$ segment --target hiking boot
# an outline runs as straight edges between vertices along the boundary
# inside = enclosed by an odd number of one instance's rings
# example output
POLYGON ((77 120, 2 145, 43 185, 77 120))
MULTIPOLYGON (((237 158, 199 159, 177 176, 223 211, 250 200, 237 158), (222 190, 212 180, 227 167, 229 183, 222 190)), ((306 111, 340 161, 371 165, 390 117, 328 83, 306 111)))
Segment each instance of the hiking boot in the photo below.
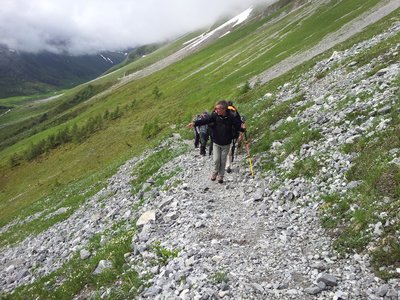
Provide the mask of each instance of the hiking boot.
POLYGON ((206 154, 205 146, 200 146, 200 155, 205 156, 206 154))
POLYGON ((214 181, 215 181, 217 177, 217 173, 214 172, 211 177, 211 180, 214 181))
POLYGON ((218 176, 218 183, 222 184, 223 182, 223 176, 218 176))
POLYGON ((226 170, 227 173, 231 173, 232 171, 232 170, 229 166, 226 170))

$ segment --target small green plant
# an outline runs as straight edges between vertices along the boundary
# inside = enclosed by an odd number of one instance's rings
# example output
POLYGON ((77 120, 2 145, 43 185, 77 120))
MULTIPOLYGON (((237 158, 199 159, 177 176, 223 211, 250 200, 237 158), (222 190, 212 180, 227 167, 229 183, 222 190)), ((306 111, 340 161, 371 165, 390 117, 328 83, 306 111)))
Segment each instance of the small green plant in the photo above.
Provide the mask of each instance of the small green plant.
POLYGON ((316 74, 315 77, 317 80, 321 80, 323 78, 328 74, 328 70, 323 70, 325 71, 322 71, 316 74))
POLYGON ((321 217, 321 222, 324 227, 328 229, 333 229, 338 227, 342 223, 345 218, 346 220, 346 214, 349 210, 350 206, 349 199, 341 195, 337 194, 331 194, 329 195, 325 195, 321 197, 324 203, 321 207, 322 216, 321 217))
POLYGON ((400 241, 398 237, 393 236, 389 236, 381 241, 380 245, 376 249, 372 251, 372 264, 380 277, 384 279, 388 279, 396 277, 400 277, 399 273, 396 269, 400 268, 400 241))
POLYGON ((153 138, 161 131, 161 127, 157 118, 155 120, 148 122, 145 123, 142 130, 142 136, 148 140, 153 138))
POLYGON ((172 250, 166 248, 162 246, 160 241, 157 241, 152 244, 151 249, 156 255, 157 257, 157 263, 162 265, 166 265, 171 258, 174 258, 178 256, 179 252, 179 250, 178 249, 172 250))
POLYGON ((267 172, 267 171, 274 170, 276 167, 276 163, 274 161, 273 156, 270 156, 266 157, 262 157, 261 162, 260 160, 260 165, 261 165, 263 170, 267 172))
POLYGON ((153 94, 156 100, 157 98, 157 100, 160 99, 163 95, 163 94, 160 90, 158 86, 155 86, 152 93, 153 93, 153 94))
POLYGON ((240 94, 245 94, 251 90, 251 87, 249 81, 248 81, 241 87, 240 92, 240 94))
POLYGON ((319 164, 314 158, 310 157, 308 157, 295 163, 293 168, 289 174, 288 176, 291 180, 300 176, 303 176, 307 178, 311 178, 316 175, 319 169, 319 164))
POLYGON ((212 282, 215 284, 227 283, 229 281, 228 274, 227 275, 226 271, 220 270, 222 271, 217 271, 216 274, 215 272, 211 278, 212 282))

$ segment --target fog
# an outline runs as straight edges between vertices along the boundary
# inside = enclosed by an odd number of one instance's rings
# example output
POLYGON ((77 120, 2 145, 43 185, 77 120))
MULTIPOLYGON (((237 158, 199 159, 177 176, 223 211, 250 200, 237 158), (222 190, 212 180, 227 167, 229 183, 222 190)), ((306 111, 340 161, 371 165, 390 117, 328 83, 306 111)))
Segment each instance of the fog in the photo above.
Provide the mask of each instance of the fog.
POLYGON ((0 44, 6 45, 12 49, 31 52, 49 51, 57 53, 66 52, 73 54, 88 54, 108 50, 119 50, 155 42, 161 42, 200 28, 206 28, 223 16, 233 16, 255 4, 269 1, 253 0, 131 0, 115 0, 111 1, 101 0, 2 0, 0 4, 0 44))

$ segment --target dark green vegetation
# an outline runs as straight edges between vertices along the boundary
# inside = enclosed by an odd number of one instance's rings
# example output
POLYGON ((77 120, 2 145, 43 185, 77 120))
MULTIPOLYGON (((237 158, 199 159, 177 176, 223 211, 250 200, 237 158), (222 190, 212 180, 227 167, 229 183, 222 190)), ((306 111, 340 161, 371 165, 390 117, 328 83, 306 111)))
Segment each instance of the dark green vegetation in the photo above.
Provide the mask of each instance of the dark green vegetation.
POLYGON ((126 54, 121 52, 105 52, 101 54, 74 56, 63 54, 56 54, 48 52, 36 53, 31 53, 11 51, 0 46, 0 98, 9 97, 17 95, 30 95, 36 93, 45 93, 50 92, 64 88, 70 88, 87 81, 93 79, 102 74, 114 65, 121 63, 126 59, 126 54), (107 61, 104 57, 109 59, 107 61))
MULTIPOLYGON (((248 83, 250 78, 297 52, 305 50, 318 43, 323 36, 340 28, 343 24, 377 4, 378 0, 357 2, 351 1, 333 1, 310 13, 308 4, 281 18, 291 5, 285 6, 266 18, 258 17, 198 52, 149 76, 112 87, 123 76, 144 68, 174 52, 193 36, 187 36, 98 80, 66 91, 57 98, 46 101, 28 98, 0 99, 0 225, 4 226, 19 218, 22 220, 51 206, 49 213, 62 206, 71 208, 66 213, 45 221, 43 217, 29 223, 17 225, 0 235, 0 246, 17 243, 30 234, 37 234, 69 216, 88 197, 105 186, 107 178, 113 174, 119 165, 129 158, 157 145, 175 132, 190 138, 192 132, 185 127, 195 113, 211 108, 215 101, 222 98, 234 99, 240 110, 247 117, 253 155, 263 157, 257 169, 271 170, 292 153, 297 152, 304 143, 321 139, 321 134, 308 125, 289 122, 271 129, 279 120, 294 115, 307 107, 292 106, 303 99, 301 95, 281 104, 275 104, 273 99, 261 99, 266 92, 276 93, 281 85, 305 72, 320 59, 332 55, 331 51, 262 86, 251 89, 248 83), (283 153, 277 157, 269 152, 273 141, 282 140, 283 153), (88 191, 77 197, 77 191, 88 191)), ((327 195, 324 223, 327 227, 337 228, 337 250, 345 252, 364 251, 369 239, 365 228, 383 212, 391 216, 399 212, 399 169, 387 162, 387 152, 398 143, 399 131, 398 110, 394 109, 390 129, 377 140, 360 139, 344 152, 358 151, 361 155, 347 175, 350 180, 362 180, 363 184, 349 195, 327 195), (353 212, 347 209, 357 203, 361 208, 353 212), (377 201, 383 194, 385 201, 377 201)), ((31 285, 19 288, 11 298, 49 298, 53 294, 60 298, 71 298, 87 286, 89 290, 97 287, 110 285, 118 279, 122 282, 121 288, 116 290, 115 298, 134 298, 135 289, 127 289, 127 284, 134 288, 140 284, 135 271, 123 271, 123 254, 129 251, 128 247, 133 231, 121 229, 104 249, 93 241, 93 249, 97 249, 97 254, 87 261, 74 258, 61 269, 31 285), (91 273, 100 259, 106 259, 108 253, 112 253, 111 258, 115 267, 101 278, 91 273)), ((379 275, 386 278, 394 275, 392 267, 398 267, 399 257, 398 224, 392 224, 373 253, 373 263, 379 275)), ((132 185, 133 194, 151 177, 156 184, 164 183, 173 174, 164 174, 157 178, 152 178, 163 164, 179 153, 161 149, 138 165, 132 185)), ((354 43, 369 38, 390 26, 399 16, 399 10, 337 48, 345 49, 354 43)), ((297 163, 288 177, 302 176, 312 178, 320 167, 314 158, 297 163)), ((390 45, 383 43, 360 55, 359 63, 386 51, 390 45)), ((174 256, 175 251, 154 246, 162 260, 174 256)), ((223 272, 213 280, 220 282, 226 280, 223 272)), ((398 34, 391 42, 399 42, 398 34)))

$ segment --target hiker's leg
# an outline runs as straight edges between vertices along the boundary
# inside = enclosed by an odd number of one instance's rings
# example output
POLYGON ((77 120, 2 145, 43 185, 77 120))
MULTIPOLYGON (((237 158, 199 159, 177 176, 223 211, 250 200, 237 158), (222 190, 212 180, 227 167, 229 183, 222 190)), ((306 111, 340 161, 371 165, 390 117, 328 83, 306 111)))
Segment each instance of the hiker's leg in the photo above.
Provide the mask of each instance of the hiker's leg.
POLYGON ((202 133, 200 133, 200 155, 204 155, 206 154, 206 150, 205 150, 206 148, 207 138, 206 134, 202 133))
POLYGON ((200 145, 200 155, 205 156, 206 154, 206 147, 204 145, 200 145))
POLYGON ((225 168, 226 170, 230 170, 231 169, 232 157, 232 143, 229 148, 229 151, 226 159, 226 163, 225 168))
POLYGON ((218 173, 219 176, 224 176, 225 170, 226 161, 228 156, 229 148, 230 150, 231 145, 229 144, 230 145, 219 146, 220 148, 220 163, 218 173))
POLYGON ((194 133, 195 131, 195 137, 194 144, 195 148, 198 148, 199 146, 200 137, 199 134, 195 128, 194 133))
POLYGON ((218 173, 220 169, 221 161, 222 146, 219 145, 214 143, 213 146, 213 156, 214 168, 213 172, 216 173, 218 173))

